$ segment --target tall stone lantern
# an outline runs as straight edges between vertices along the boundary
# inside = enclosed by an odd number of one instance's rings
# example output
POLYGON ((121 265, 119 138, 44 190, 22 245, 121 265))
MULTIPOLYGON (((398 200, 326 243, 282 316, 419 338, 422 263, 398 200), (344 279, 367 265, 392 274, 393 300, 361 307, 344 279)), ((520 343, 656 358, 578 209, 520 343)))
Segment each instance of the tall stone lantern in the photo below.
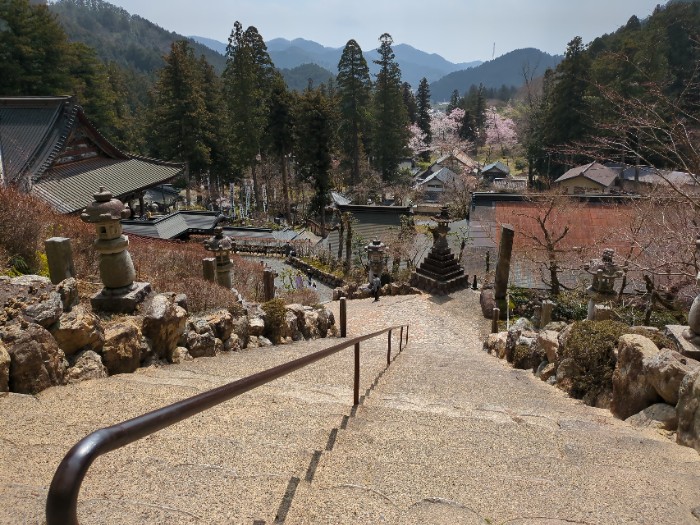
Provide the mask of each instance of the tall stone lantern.
POLYGON ((230 289, 232 286, 232 279, 231 275, 232 263, 230 259, 230 253, 233 248, 233 242, 231 238, 223 234, 223 227, 216 227, 213 236, 204 242, 205 249, 211 252, 215 255, 216 265, 216 282, 222 286, 230 289))
POLYGON ((369 261, 369 282, 371 283, 375 275, 381 278, 384 266, 384 254, 386 250, 386 246, 379 240, 375 239, 364 248, 367 252, 369 261))
MULTIPOLYGON (((700 347, 700 294, 694 300, 689 311, 688 318, 688 328, 683 333, 684 338, 696 346, 700 347)), ((700 236, 698 236, 696 240, 696 250, 700 251, 700 236)), ((699 287, 700 285, 700 271, 696 277, 696 282, 699 287)))
POLYGON ((601 320, 596 318, 596 305, 609 300, 615 297, 616 293, 614 289, 615 284, 615 280, 623 275, 622 268, 613 261, 615 250, 608 248, 603 250, 601 259, 591 261, 591 263, 584 266, 584 270, 593 276, 592 282, 586 291, 590 297, 588 307, 588 320, 601 320))
POLYGON ((85 222, 95 225, 97 236, 94 246, 99 255, 99 265, 100 277, 104 285, 103 290, 91 298, 92 309, 108 312, 121 313, 131 313, 151 290, 150 283, 136 283, 134 265, 127 249, 129 244, 128 237, 123 235, 120 220, 129 216, 130 211, 120 200, 113 198, 113 194, 102 187, 94 195, 94 201, 81 213, 81 219, 85 222))

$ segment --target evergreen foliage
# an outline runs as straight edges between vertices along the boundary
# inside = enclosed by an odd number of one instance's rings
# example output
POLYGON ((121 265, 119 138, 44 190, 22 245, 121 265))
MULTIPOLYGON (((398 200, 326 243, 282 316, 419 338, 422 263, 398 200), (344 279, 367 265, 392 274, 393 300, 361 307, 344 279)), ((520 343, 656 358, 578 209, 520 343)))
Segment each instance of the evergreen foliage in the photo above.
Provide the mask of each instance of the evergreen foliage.
POLYGON ((361 48, 355 40, 348 40, 338 65, 338 74, 337 79, 339 103, 339 127, 340 147, 343 157, 343 165, 350 172, 349 181, 351 187, 360 181, 360 163, 368 144, 370 132, 370 115, 371 85, 369 69, 361 48))
POLYGON ((379 59, 374 62, 380 67, 375 84, 374 102, 375 126, 373 137, 373 158, 375 167, 381 174, 382 180, 386 182, 393 182, 397 177, 398 166, 401 159, 406 153, 409 136, 407 111, 403 99, 401 77, 401 73, 392 49, 393 40, 389 34, 385 33, 380 38, 379 59))
MULTIPOLYGON (((416 97, 417 113, 416 122, 419 129, 423 132, 425 145, 429 147, 432 141, 431 120, 430 88, 427 80, 424 76, 420 81, 416 97)), ((424 160, 429 160, 429 154, 427 151, 424 155, 424 160)))

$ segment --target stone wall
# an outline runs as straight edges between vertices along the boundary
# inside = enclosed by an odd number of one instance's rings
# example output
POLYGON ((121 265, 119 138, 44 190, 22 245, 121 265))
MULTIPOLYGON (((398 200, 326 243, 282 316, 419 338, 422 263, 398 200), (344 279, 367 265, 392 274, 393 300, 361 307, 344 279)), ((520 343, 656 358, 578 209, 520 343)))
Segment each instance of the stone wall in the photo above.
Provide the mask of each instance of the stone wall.
MULTIPOLYGON (((682 349, 670 333, 664 333, 650 327, 630 327, 610 342, 610 348, 601 350, 600 340, 592 342, 580 353, 570 351, 575 324, 554 322, 537 331, 526 318, 521 318, 506 331, 489 335, 484 344, 484 350, 511 363, 516 368, 531 369, 538 378, 565 391, 592 406, 608 409, 617 417, 635 426, 654 427, 674 438, 680 444, 693 447, 700 452, 700 362, 682 353, 682 349)), ((589 328, 599 323, 584 320, 589 328)), ((606 329, 601 322, 599 333, 606 329)), ((620 330, 621 324, 617 323, 614 328, 620 330)))
MULTIPOLYGON (((78 303, 77 282, 72 277, 54 286, 49 279, 37 276, 24 276, 16 278, 0 277, 0 301, 3 306, 0 316, 0 393, 8 391, 33 395, 48 387, 136 371, 139 367, 160 364, 177 363, 199 357, 212 357, 222 352, 273 345, 266 335, 269 329, 264 311, 258 304, 247 304, 242 308, 222 309, 199 315, 188 315, 185 296, 165 293, 150 295, 134 316, 97 316, 87 305, 78 303)), ((336 335, 334 314, 322 306, 314 308, 296 304, 286 306, 286 315, 281 337, 282 343, 336 335)))

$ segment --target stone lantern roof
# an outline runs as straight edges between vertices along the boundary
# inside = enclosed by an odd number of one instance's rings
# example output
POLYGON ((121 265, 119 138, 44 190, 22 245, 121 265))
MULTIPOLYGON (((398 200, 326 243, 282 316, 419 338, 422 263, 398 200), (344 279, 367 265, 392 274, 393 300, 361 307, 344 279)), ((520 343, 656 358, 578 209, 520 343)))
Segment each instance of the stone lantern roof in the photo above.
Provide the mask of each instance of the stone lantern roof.
POLYGON ((113 194, 101 186, 98 192, 93 195, 95 200, 86 208, 81 215, 81 219, 85 222, 90 223, 95 223, 110 220, 119 220, 127 218, 130 213, 129 211, 120 200, 113 198, 113 194))

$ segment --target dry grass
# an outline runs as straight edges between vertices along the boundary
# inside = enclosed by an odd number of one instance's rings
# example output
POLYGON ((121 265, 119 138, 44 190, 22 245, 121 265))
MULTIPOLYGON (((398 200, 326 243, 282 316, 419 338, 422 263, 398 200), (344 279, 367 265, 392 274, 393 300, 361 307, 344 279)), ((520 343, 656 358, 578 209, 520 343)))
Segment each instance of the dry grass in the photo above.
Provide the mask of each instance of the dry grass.
MULTIPOLYGON (((42 260, 45 239, 55 236, 70 237, 76 273, 82 287, 99 288, 98 257, 93 247, 95 236, 94 226, 81 222, 79 217, 58 214, 43 201, 9 188, 0 188, 0 274, 40 274, 42 270, 42 260)), ((229 290, 203 279, 201 259, 210 255, 197 240, 188 243, 163 241, 130 236, 130 253, 136 269, 137 280, 150 282, 155 291, 182 293, 188 295, 188 305, 191 312, 199 312, 216 308, 233 308, 236 298, 229 290)), ((259 301, 262 297, 262 268, 259 264, 234 255, 233 285, 248 301, 259 301)))

